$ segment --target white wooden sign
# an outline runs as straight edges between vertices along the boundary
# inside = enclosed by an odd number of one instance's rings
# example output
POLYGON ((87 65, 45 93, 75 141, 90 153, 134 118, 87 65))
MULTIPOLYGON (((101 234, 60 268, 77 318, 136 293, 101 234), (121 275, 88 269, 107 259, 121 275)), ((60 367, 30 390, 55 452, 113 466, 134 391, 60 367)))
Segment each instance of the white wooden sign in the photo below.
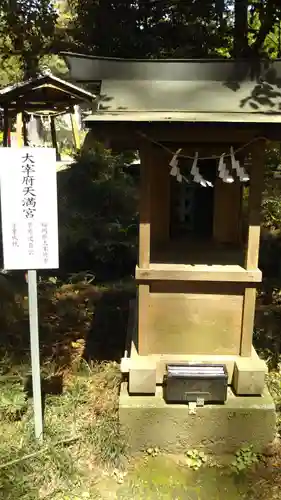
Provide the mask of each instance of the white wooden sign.
POLYGON ((59 265, 58 233, 57 196, 56 161, 56 153, 54 149, 48 148, 0 148, 0 178, 1 200, 2 230, 4 261, 4 269, 9 270, 26 270, 57 269, 59 265))

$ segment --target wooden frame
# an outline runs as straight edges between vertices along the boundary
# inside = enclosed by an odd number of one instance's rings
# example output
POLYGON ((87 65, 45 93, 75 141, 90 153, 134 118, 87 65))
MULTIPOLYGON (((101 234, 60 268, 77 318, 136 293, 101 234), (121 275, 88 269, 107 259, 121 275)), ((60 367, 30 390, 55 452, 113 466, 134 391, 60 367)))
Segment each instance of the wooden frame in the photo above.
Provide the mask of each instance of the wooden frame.
MULTIPOLYGON (((158 147, 142 138, 140 152, 141 164, 139 254, 139 263, 136 269, 136 279, 138 283, 138 351, 140 355, 152 355, 154 348, 158 350, 162 341, 164 354, 168 354, 167 349, 175 349, 170 354, 180 355, 180 347, 169 343, 165 346, 163 327, 172 328, 170 315, 174 314, 176 323, 180 329, 182 316, 184 322, 185 308, 184 304, 188 305, 189 315, 193 314, 192 304, 194 304, 194 314, 198 316, 197 305, 202 303, 205 319, 211 327, 213 306, 217 308, 217 328, 220 329, 220 321, 223 321, 224 339, 232 337, 225 330, 234 320, 235 330, 235 347, 221 347, 223 355, 251 356, 256 293, 256 286, 262 279, 262 274, 258 267, 261 197, 263 181, 264 141, 259 141, 251 147, 253 162, 250 182, 248 242, 244 266, 239 264, 227 265, 175 264, 161 261, 157 263, 151 260, 151 245, 155 240, 165 245, 165 237, 167 237, 167 221, 160 220, 167 217, 164 199, 170 196, 165 184, 164 169, 169 175, 169 156, 158 147), (158 346, 156 327, 161 316, 161 326, 159 333, 162 340, 158 346), (178 301, 188 300, 192 302, 182 302, 169 312, 169 301, 173 300, 174 308, 178 301), (163 319, 160 313, 161 307, 161 297, 163 297, 163 319), (184 287, 188 287, 186 299, 184 299, 184 287), (214 296, 209 292, 216 284, 214 296), (231 295, 236 304, 233 310, 231 295), (157 293, 158 287, 158 282, 162 293, 157 293), (200 283, 201 292, 197 292, 200 283), (220 320, 220 309, 223 315, 220 320)), ((240 186, 236 182, 232 197, 225 198, 227 192, 221 199, 229 201, 230 215, 234 209, 236 225, 235 231, 231 230, 231 241, 241 242, 241 193, 240 186)), ((196 325, 190 345, 181 336, 180 345, 186 350, 188 345, 193 353, 200 355, 196 350, 196 325)), ((212 344, 215 354, 219 354, 219 346, 211 343, 205 344, 201 342, 201 346, 205 345, 207 350, 201 354, 211 355, 212 344)), ((222 222, 221 230, 217 225, 214 231, 215 235, 227 229, 228 222, 222 222)), ((210 150, 226 149, 226 145, 210 144, 210 150)), ((223 203, 216 211, 225 217, 225 207, 223 203)), ((174 145, 171 138, 172 150, 176 149, 179 139, 174 145)), ((186 144, 186 151, 193 148, 186 144)), ((202 145, 203 149, 208 149, 208 145, 202 145)), ((208 328, 206 323, 202 328, 208 328)), ((233 145, 236 137, 234 133, 233 145)), ((189 351, 182 354, 189 355, 189 351)))

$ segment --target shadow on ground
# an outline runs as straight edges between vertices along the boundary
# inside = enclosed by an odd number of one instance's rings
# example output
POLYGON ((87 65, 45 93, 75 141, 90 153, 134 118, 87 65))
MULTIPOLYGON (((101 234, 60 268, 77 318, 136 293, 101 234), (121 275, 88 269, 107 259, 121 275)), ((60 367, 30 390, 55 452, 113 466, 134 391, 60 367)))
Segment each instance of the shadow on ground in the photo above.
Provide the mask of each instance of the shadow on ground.
POLYGON ((110 289, 103 291, 99 300, 96 304, 95 311, 92 324, 87 336, 84 357, 88 361, 115 361, 119 362, 124 353, 126 339, 130 300, 135 296, 135 292, 134 283, 124 286, 114 287, 110 289))

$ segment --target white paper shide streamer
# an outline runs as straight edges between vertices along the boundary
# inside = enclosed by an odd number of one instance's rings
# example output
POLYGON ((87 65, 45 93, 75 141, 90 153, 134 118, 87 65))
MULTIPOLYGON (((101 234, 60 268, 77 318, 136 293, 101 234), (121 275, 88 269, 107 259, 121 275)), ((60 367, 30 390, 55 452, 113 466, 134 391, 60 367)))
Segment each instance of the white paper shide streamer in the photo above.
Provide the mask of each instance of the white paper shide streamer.
POLYGON ((175 177, 176 177, 178 182, 182 182, 182 177, 179 166, 178 167, 179 160, 178 162, 178 157, 182 149, 178 149, 177 151, 171 160, 169 165, 171 166, 170 176, 171 175, 175 177))
POLYGON ((234 150, 232 146, 230 149, 230 153, 232 169, 236 172, 237 176, 241 182, 248 182, 250 179, 248 174, 244 168, 240 166, 240 163, 237 159, 236 161, 234 150))
POLYGON ((199 170, 198 166, 198 162, 199 156, 197 151, 196 153, 193 162, 191 170, 191 172, 190 172, 193 177, 194 182, 199 183, 201 186, 206 187, 211 187, 213 186, 211 182, 204 179, 200 173, 199 170))
POLYGON ((223 182, 228 183, 233 183, 234 181, 234 179, 230 174, 229 170, 226 165, 225 158, 225 154, 222 154, 219 160, 218 170, 219 174, 219 176, 222 180, 223 182))
MULTIPOLYGON (((248 182, 250 178, 244 167, 241 166, 239 161, 235 157, 234 147, 230 147, 230 154, 223 153, 219 158, 218 169, 218 175, 222 180, 224 182, 229 184, 234 182, 234 177, 230 173, 234 171, 239 180, 243 183, 248 182), (226 162, 226 155, 230 160, 231 168, 228 168, 226 162)), ((213 183, 205 179, 204 179, 199 170, 198 164, 199 158, 199 154, 197 151, 193 159, 192 167, 190 172, 193 182, 197 183, 204 187, 213 187, 213 183)), ((179 156, 182 150, 183 149, 178 149, 172 158, 169 164, 171 168, 170 175, 176 177, 176 180, 181 183, 183 180, 187 183, 189 182, 187 178, 181 174, 179 166, 179 156)))

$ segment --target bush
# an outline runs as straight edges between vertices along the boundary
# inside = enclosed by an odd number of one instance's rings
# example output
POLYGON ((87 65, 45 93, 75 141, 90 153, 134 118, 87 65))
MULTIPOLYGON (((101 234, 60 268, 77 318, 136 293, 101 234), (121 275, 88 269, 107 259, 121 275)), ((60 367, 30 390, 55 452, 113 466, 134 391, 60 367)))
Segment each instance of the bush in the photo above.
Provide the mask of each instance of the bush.
POLYGON ((63 269, 80 271, 90 269, 95 274, 97 279, 117 278, 130 274, 133 270, 136 258, 137 215, 136 211, 137 193, 135 182, 128 168, 128 159, 123 155, 115 155, 98 145, 94 149, 79 155, 73 165, 68 170, 62 171, 58 175, 59 216, 61 263, 63 269))

